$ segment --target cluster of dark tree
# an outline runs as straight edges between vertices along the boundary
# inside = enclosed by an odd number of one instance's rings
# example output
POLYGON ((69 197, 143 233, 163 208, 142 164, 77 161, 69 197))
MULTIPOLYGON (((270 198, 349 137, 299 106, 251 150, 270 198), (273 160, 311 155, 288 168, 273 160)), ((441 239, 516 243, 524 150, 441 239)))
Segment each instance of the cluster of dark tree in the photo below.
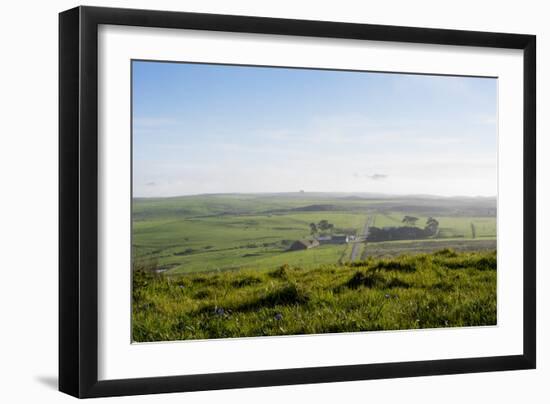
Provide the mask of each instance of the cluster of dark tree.
POLYGON ((322 220, 317 223, 310 223, 310 231, 311 235, 314 235, 319 233, 323 234, 330 233, 334 230, 334 225, 330 223, 326 220, 322 220))
MULTIPOLYGON (((424 228, 411 226, 393 227, 382 228, 374 227, 370 227, 369 230, 368 241, 375 242, 381 241, 404 240, 409 240, 422 239, 436 236, 439 230, 439 223, 436 219, 429 217, 424 228)), ((403 220, 404 223, 409 224, 415 224, 418 218, 407 216, 403 220)))

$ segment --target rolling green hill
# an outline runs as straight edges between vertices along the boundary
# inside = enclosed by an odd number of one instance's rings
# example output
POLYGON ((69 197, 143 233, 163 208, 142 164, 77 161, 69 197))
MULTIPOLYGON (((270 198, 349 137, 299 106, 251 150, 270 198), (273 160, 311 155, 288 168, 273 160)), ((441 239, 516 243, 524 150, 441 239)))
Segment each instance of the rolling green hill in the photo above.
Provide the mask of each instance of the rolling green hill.
POLYGON ((412 215, 418 218, 417 226, 422 228, 429 216, 436 217, 440 224, 440 230, 436 239, 405 244, 398 243, 376 246, 374 242, 368 247, 375 255, 393 256, 408 252, 428 252, 443 248, 454 248, 458 250, 496 249, 496 203, 494 198, 385 197, 379 195, 324 193, 284 193, 280 194, 225 194, 199 195, 168 198, 136 198, 133 202, 132 245, 134 258, 153 257, 158 263, 157 270, 172 274, 207 271, 245 269, 273 269, 286 263, 310 268, 320 265, 349 261, 351 249, 348 245, 325 245, 305 251, 286 251, 293 241, 312 237, 310 224, 326 220, 334 226, 333 234, 359 234, 370 216, 374 227, 401 226, 404 215, 412 215), (472 234, 472 223, 475 228, 475 240, 472 234))

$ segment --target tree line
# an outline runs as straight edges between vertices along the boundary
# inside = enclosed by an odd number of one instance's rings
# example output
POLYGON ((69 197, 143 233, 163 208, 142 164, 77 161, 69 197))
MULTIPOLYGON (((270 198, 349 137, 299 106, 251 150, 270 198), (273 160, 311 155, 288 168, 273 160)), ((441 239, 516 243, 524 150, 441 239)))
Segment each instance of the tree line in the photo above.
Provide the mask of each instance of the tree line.
POLYGON ((419 219, 419 218, 412 216, 405 216, 402 221, 407 226, 382 228, 371 226, 369 229, 368 241, 375 241, 407 240, 422 239, 436 236, 439 231, 439 222, 434 217, 429 217, 426 221, 424 228, 417 227, 415 226, 419 219))

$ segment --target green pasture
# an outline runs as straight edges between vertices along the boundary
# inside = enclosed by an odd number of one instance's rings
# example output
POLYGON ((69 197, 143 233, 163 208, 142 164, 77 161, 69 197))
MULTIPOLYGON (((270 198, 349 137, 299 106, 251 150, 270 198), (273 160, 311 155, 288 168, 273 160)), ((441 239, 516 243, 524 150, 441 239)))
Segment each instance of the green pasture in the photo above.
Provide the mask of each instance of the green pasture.
MULTIPOLYGON (((322 194, 295 193, 291 194, 235 194, 186 196, 173 198, 135 199, 133 203, 132 242, 134 259, 146 257, 153 258, 159 270, 171 275, 180 273, 243 269, 272 269, 284 264, 310 267, 348 261, 351 251, 351 245, 324 245, 309 250, 288 252, 288 247, 293 241, 311 237, 309 224, 325 220, 334 225, 334 234, 359 234, 369 216, 374 218, 373 225, 379 227, 403 225, 402 220, 406 214, 418 217, 417 226, 423 227, 429 215, 434 217, 441 223, 438 238, 450 241, 444 247, 455 248, 460 251, 476 249, 476 243, 482 240, 493 240, 492 249, 496 235, 496 220, 494 216, 483 216, 488 210, 487 201, 477 202, 457 200, 453 205, 450 200, 384 199, 370 199, 334 194, 322 194), (476 241, 464 248, 451 240, 472 240, 472 223, 475 227, 476 241), (465 212, 478 213, 482 216, 469 216, 465 212)), ((367 255, 398 255, 403 252, 409 253, 434 251, 432 247, 423 248, 422 244, 432 240, 417 241, 408 248, 402 248, 398 245, 377 247, 371 242, 367 247, 367 255)), ((488 246, 479 244, 484 249, 488 246)))
POLYGON ((394 257, 402 255, 424 253, 431 253, 445 248, 452 249, 458 252, 475 251, 483 251, 496 250, 497 246, 496 239, 484 238, 486 239, 472 239, 456 238, 454 239, 441 239, 419 240, 407 240, 386 242, 368 243, 366 247, 369 257, 394 257))
POLYGON ((367 216, 351 213, 317 212, 302 212, 296 213, 261 215, 230 215, 185 219, 142 220, 133 223, 133 235, 134 257, 149 255, 156 257, 160 270, 167 270, 171 273, 225 269, 249 268, 260 265, 275 266, 285 263, 294 263, 302 265, 330 263, 338 262, 346 246, 342 245, 337 246, 329 245, 305 251, 287 252, 288 246, 295 240, 311 237, 309 223, 327 220, 335 225, 336 231, 355 232, 364 225, 367 216))

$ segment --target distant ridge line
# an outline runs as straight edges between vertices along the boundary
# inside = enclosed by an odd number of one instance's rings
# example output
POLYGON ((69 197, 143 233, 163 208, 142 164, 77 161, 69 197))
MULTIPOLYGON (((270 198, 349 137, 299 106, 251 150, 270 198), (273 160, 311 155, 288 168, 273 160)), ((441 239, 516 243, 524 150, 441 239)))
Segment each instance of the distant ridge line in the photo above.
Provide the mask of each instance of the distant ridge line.
POLYGON ((374 200, 379 199, 383 200, 390 199, 476 199, 497 199, 497 196, 489 196, 477 195, 473 196, 461 195, 456 195, 450 196, 430 194, 395 194, 373 193, 359 193, 337 192, 259 192, 255 193, 241 192, 230 192, 226 193, 204 193, 183 195, 167 196, 133 196, 132 199, 176 199, 181 198, 204 197, 242 196, 257 197, 279 196, 313 198, 329 197, 338 197, 338 199, 353 200, 374 200))

